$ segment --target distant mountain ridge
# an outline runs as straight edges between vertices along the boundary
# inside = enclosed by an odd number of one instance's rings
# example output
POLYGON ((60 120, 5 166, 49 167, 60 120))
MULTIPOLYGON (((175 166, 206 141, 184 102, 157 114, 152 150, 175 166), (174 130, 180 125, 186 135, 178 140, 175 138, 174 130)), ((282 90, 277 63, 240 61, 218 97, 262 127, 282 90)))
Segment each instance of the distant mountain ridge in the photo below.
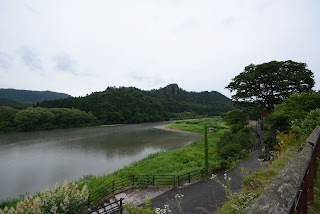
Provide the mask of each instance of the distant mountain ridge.
POLYGON ((61 99, 41 102, 37 106, 51 108, 76 108, 87 112, 91 112, 100 120, 105 124, 112 123, 132 123, 158 121, 173 119, 177 119, 190 118, 202 115, 214 116, 234 109, 231 100, 220 93, 215 91, 207 92, 188 92, 182 89, 176 84, 171 84, 165 87, 155 90, 146 91, 138 89, 134 87, 108 87, 105 91, 93 93, 84 97, 70 97, 65 99, 61 99))
POLYGON ((0 98, 4 98, 20 102, 29 104, 33 104, 47 100, 51 100, 60 99, 71 97, 72 96, 64 93, 61 93, 49 91, 39 91, 25 90, 9 89, 5 89, 1 88, 0 91, 0 98))

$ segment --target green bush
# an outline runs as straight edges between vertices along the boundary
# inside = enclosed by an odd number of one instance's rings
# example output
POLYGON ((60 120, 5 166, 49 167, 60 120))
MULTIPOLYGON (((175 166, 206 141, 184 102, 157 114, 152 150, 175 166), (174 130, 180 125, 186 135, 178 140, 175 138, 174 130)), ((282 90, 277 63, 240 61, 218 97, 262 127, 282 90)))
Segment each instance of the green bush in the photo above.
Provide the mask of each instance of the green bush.
POLYGON ((235 133, 234 133, 227 131, 222 135, 217 144, 218 151, 221 158, 226 159, 229 157, 232 157, 238 154, 244 149, 254 144, 254 135, 249 130, 251 129, 246 128, 242 128, 235 133))
POLYGON ((248 123, 247 117, 245 113, 241 110, 237 109, 238 110, 234 110, 227 112, 223 119, 224 119, 225 123, 228 125, 236 124, 240 124, 244 125, 248 123))
POLYGON ((317 125, 320 125, 320 109, 316 109, 311 111, 310 111, 306 117, 304 119, 296 120, 293 122, 291 127, 294 132, 301 136, 306 136, 310 134, 314 129, 317 125))
POLYGON ((291 130, 292 121, 299 120, 303 120, 307 116, 310 111, 320 107, 320 95, 315 93, 302 93, 301 95, 293 94, 280 105, 276 107, 275 111, 265 120, 270 126, 274 130, 278 130, 281 132, 287 132, 291 130))
POLYGON ((48 109, 38 107, 36 108, 31 108, 33 107, 22 110, 15 114, 14 121, 17 127, 22 131, 43 130, 53 126, 54 116, 54 114, 48 109))
POLYGON ((224 146, 220 149, 219 153, 222 158, 226 159, 226 158, 235 156, 240 150, 241 152, 241 145, 239 144, 228 144, 224 146))

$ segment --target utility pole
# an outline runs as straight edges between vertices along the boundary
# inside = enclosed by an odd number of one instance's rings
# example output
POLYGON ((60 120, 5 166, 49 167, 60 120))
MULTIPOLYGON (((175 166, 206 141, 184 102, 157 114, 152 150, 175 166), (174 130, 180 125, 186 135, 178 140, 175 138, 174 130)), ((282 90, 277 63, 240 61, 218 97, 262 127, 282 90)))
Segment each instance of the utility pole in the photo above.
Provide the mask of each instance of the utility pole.
POLYGON ((205 162, 206 174, 208 170, 207 168, 208 166, 208 146, 207 131, 207 124, 205 121, 204 130, 204 143, 205 149, 204 147, 205 151, 204 149, 205 155, 205 160, 204 160, 205 162))

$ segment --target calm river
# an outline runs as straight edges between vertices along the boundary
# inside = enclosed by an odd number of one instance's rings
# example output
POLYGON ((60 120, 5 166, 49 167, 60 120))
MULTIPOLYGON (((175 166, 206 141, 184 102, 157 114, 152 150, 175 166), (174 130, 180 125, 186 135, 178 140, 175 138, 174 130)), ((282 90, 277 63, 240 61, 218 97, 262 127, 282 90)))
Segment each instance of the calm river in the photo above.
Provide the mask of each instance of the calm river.
POLYGON ((171 122, 164 122, 160 123, 150 123, 104 127, 81 128, 60 130, 47 131, 24 133, 15 133, 0 135, 0 201, 10 197, 16 197, 27 192, 31 194, 38 192, 46 187, 52 188, 57 181, 61 185, 64 180, 73 181, 89 174, 98 175, 108 174, 122 167, 156 152, 171 150, 187 145, 201 138, 201 136, 184 133, 166 131, 155 128, 155 127, 173 123, 171 122))

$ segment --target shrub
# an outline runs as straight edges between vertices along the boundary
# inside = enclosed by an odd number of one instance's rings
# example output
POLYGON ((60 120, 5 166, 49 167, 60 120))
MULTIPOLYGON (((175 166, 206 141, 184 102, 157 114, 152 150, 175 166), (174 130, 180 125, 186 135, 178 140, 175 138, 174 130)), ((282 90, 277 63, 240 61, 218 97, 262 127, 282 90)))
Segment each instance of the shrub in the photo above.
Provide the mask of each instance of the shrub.
POLYGON ((223 119, 224 119, 225 123, 228 125, 236 124, 240 124, 244 125, 248 123, 246 115, 242 110, 236 109, 238 110, 234 110, 227 112, 223 119))
POLYGON ((290 131, 288 134, 286 134, 282 132, 277 131, 277 136, 280 141, 279 146, 280 146, 280 150, 283 150, 289 147, 290 146, 292 146, 296 141, 296 135, 290 131))
POLYGON ((252 132, 251 134, 248 128, 246 128, 242 127, 239 131, 235 133, 229 132, 228 131, 223 134, 217 144, 217 147, 221 158, 226 159, 240 153, 242 150, 254 144, 254 137, 252 132))
POLYGON ((317 125, 320 125, 320 109, 316 109, 311 111, 310 111, 307 116, 303 119, 293 121, 291 128, 295 132, 299 135, 303 136, 304 135, 306 136, 310 134, 317 125))
POLYGON ((75 183, 68 185, 66 181, 65 181, 61 188, 57 183, 53 190, 48 190, 42 191, 38 196, 34 197, 27 197, 16 205, 16 208, 10 207, 12 208, 5 207, 2 211, 0 208, 0 214, 6 214, 29 213, 39 214, 46 213, 75 214, 84 212, 86 206, 85 202, 87 201, 88 197, 88 191, 86 185, 82 189, 80 193, 80 191, 75 183))

